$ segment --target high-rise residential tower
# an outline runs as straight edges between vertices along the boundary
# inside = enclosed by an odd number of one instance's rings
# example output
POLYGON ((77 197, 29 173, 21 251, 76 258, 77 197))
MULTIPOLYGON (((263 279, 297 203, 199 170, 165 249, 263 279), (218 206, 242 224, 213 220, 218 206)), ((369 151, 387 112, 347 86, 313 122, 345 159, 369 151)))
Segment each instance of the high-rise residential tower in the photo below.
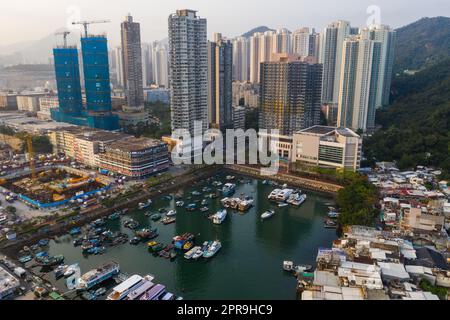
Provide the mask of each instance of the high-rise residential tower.
POLYGON ((260 67, 260 49, 261 43, 260 39, 261 37, 261 33, 255 33, 254 35, 249 38, 249 48, 250 54, 249 65, 250 63, 249 69, 249 73, 250 73, 249 77, 250 82, 255 83, 259 83, 260 67))
POLYGON ((115 49, 115 66, 117 83, 119 87, 123 88, 124 86, 123 64, 122 48, 119 46, 118 45, 115 49))
POLYGON ((291 54, 292 52, 292 35, 290 31, 284 28, 282 28, 273 33, 272 40, 272 53, 275 54, 291 54))
POLYGON ((153 82, 152 57, 153 53, 152 46, 150 43, 141 43, 142 51, 142 68, 143 86, 146 87, 150 86, 153 82))
POLYGON ((162 43, 155 41, 153 44, 152 60, 153 76, 153 81, 157 86, 167 88, 169 87, 168 72, 168 51, 166 46, 162 43))
POLYGON ((202 121, 202 131, 207 129, 208 83, 207 85, 208 73, 207 22, 205 18, 200 18, 194 10, 184 9, 170 15, 168 20, 169 30, 169 74, 171 109, 171 120, 172 130, 181 129, 187 129, 192 134, 197 135, 201 134, 200 130, 194 132, 194 121, 202 121))
POLYGON ((307 27, 296 30, 293 34, 292 36, 293 46, 293 53, 304 57, 310 55, 309 51, 310 31, 308 27, 307 27))
POLYGON ((341 127, 347 127, 356 130, 369 131, 373 129, 375 124, 375 110, 377 94, 381 56, 381 42, 370 40, 360 35, 350 37, 344 41, 343 48, 339 95, 337 124, 341 127))
MULTIPOLYGON (((374 25, 368 30, 370 39, 381 42, 381 55, 380 70, 376 103, 376 107, 388 106, 389 102, 393 67, 396 42, 396 31, 392 30, 389 26, 382 25, 380 26, 374 25)), ((367 30, 363 30, 362 33, 367 32, 367 30)))
POLYGON ((247 39, 243 37, 240 37, 233 39, 233 80, 243 82, 249 81, 249 75, 250 67, 249 63, 250 57, 249 43, 247 39))
POLYGON ((208 115, 210 127, 216 128, 222 130, 232 127, 233 123, 232 112, 232 85, 233 47, 231 41, 225 39, 219 34, 215 34, 214 42, 208 42, 208 115))
POLYGON ((129 14, 121 24, 122 62, 123 60, 123 80, 127 103, 127 108, 132 109, 138 109, 143 107, 143 87, 142 64, 141 39, 140 36, 140 23, 134 22, 132 16, 129 14))
POLYGON ((342 58, 343 41, 350 35, 351 28, 350 27, 350 23, 346 21, 337 21, 330 24, 329 26, 325 28, 321 36, 321 50, 319 62, 323 63, 323 81, 322 100, 326 103, 337 103, 339 94, 339 82, 342 58))
POLYGON ((311 57, 301 58, 297 56, 282 54, 284 55, 274 55, 274 59, 278 57, 278 61, 267 62, 261 63, 261 76, 259 124, 260 129, 279 129, 281 135, 291 135, 295 132, 320 123, 321 92, 322 78, 322 65, 317 63, 316 59, 311 57))

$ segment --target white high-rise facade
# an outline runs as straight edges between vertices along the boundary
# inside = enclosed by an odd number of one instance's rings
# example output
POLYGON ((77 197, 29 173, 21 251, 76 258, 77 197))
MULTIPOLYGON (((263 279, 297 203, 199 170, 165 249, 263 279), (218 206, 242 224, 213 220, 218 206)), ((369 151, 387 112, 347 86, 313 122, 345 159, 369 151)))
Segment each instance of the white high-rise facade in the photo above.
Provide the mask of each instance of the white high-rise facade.
POLYGON ((388 26, 383 25, 379 26, 374 25, 370 27, 369 34, 369 38, 373 40, 381 42, 381 56, 380 71, 376 103, 377 108, 380 107, 389 105, 390 92, 393 68, 395 51, 396 35, 396 31, 393 30, 388 26))
MULTIPOLYGON (((284 28, 277 30, 272 36, 272 53, 277 54, 288 54, 292 53, 292 35, 290 31, 284 28)), ((273 61, 272 56, 269 57, 270 61, 273 61)))
POLYGON ((341 127, 347 127, 356 130, 369 131, 373 129, 375 124, 375 108, 378 89, 379 72, 381 56, 381 42, 371 40, 359 34, 344 40, 342 52, 342 60, 340 72, 338 107, 338 115, 337 124, 341 127))
POLYGON ((153 51, 152 49, 152 45, 149 43, 143 43, 141 44, 142 50, 142 69, 143 83, 144 87, 150 86, 153 82, 153 78, 152 61, 153 60, 152 55, 153 51))
POLYGON ((294 32, 292 36, 293 44, 293 53, 301 56, 304 57, 309 55, 309 49, 310 31, 308 27, 304 27, 295 31, 294 32))
POLYGON ((242 37, 237 38, 233 39, 233 80, 243 82, 249 81, 250 65, 250 53, 249 42, 246 38, 242 37))
POLYGON ((332 23, 324 29, 320 38, 321 42, 320 48, 320 57, 319 62, 323 63, 323 81, 322 100, 326 103, 337 103, 339 95, 339 80, 341 72, 341 67, 343 43, 346 38, 350 35, 351 30, 350 23, 346 21, 337 21, 332 23))
POLYGON ((250 77, 250 82, 255 83, 259 83, 260 65, 261 60, 260 59, 260 39, 262 34, 260 33, 255 33, 254 35, 249 38, 250 63, 250 74, 249 79, 250 77))
POLYGON ((167 88, 169 87, 168 70, 168 51, 166 46, 162 43, 154 41, 152 49, 152 62, 153 82, 156 86, 167 88))
POLYGON ((207 82, 208 76, 207 23, 206 19, 198 17, 196 11, 184 9, 170 15, 168 20, 169 30, 169 73, 171 108, 171 122, 172 130, 181 129, 187 129, 192 134, 197 135, 201 134, 200 130, 206 130, 208 126, 207 112, 208 100, 208 86, 207 82), (194 121, 202 121, 202 128, 198 131, 194 130, 194 121))
POLYGON ((115 48, 115 56, 116 60, 115 64, 116 68, 116 75, 117 81, 119 86, 122 87, 124 86, 123 64, 122 50, 123 49, 119 46, 115 48))

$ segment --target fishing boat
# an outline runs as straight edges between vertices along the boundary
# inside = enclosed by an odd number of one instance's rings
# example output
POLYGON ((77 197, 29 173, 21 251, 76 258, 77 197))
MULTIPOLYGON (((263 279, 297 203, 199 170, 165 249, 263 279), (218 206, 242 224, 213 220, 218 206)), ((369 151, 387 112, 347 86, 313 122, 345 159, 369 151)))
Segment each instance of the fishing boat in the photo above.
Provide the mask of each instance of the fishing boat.
POLYGON ((68 265, 60 265, 58 266, 53 270, 55 278, 57 279, 62 277, 65 273, 65 272, 68 267, 68 265))
POLYGON ((223 186, 222 191, 223 196, 228 197, 234 194, 235 193, 236 185, 232 183, 227 183, 223 186))
POLYGON ((107 292, 106 288, 102 287, 98 288, 95 292, 95 294, 97 297, 102 296, 107 292))
POLYGON ((170 254, 170 259, 172 260, 176 258, 178 254, 176 251, 171 251, 170 254))
POLYGON ((205 213, 203 212, 208 212, 209 210, 209 208, 207 207, 203 207, 199 209, 201 211, 199 212, 205 213))
POLYGON ((194 196, 198 196, 202 195, 202 193, 198 191, 193 191, 191 194, 194 196))
POLYGON ((193 203, 190 203, 192 204, 188 204, 186 207, 186 210, 189 211, 195 211, 197 208, 197 204, 193 203))
POLYGON ((284 261, 283 264, 283 270, 287 271, 288 272, 292 272, 294 267, 294 263, 291 261, 284 261))
POLYGON ((38 241, 38 245, 42 247, 44 247, 48 245, 49 243, 49 239, 42 239, 38 241))
POLYGON ((178 207, 183 207, 184 205, 184 201, 180 201, 182 200, 178 201, 177 200, 176 205, 178 207))
POLYGON ((55 266, 63 263, 64 259, 65 259, 64 256, 60 255, 57 255, 57 256, 38 258, 36 260, 38 265, 44 266, 47 267, 55 266))
POLYGON ((261 215, 261 219, 265 220, 270 218, 275 215, 275 211, 274 210, 270 210, 265 212, 261 215))
POLYGON ((18 262, 25 263, 26 263, 32 260, 34 258, 30 255, 25 255, 27 256, 23 256, 18 259, 20 261, 18 262))
POLYGON ((162 218, 161 214, 152 214, 150 217, 151 220, 153 221, 157 221, 161 219, 162 218))
POLYGON ((148 229, 142 229, 136 232, 136 236, 141 239, 148 240, 158 237, 158 233, 157 229, 152 229, 154 230, 148 229))
POLYGON ((326 219, 324 222, 324 227, 327 228, 332 229, 336 229, 337 227, 337 222, 332 220, 333 219, 326 219))
POLYGON ((283 207, 287 207, 289 205, 286 203, 282 202, 278 204, 278 207, 283 208, 283 207))
POLYGON ((174 198, 170 195, 165 195, 167 196, 163 196, 162 199, 168 201, 172 200, 174 198))
POLYGON ((198 249, 202 249, 199 247, 195 247, 191 249, 184 254, 184 258, 188 260, 192 258, 192 257, 198 249))
POLYGON ((138 204, 138 208, 141 210, 147 208, 152 204, 152 200, 150 199, 149 199, 144 203, 140 203, 138 204))
POLYGON ((276 196, 275 200, 279 202, 283 202, 287 201, 294 191, 293 189, 283 188, 285 189, 281 189, 276 196))
POLYGON ((84 300, 93 301, 91 300, 96 300, 97 297, 96 297, 95 293, 93 293, 89 291, 86 291, 82 293, 81 296, 84 300))
POLYGON ((208 201, 205 199, 204 198, 201 202, 202 207, 203 206, 207 206, 208 205, 208 201))
POLYGON ((191 248, 195 245, 194 244, 192 241, 186 241, 188 242, 184 243, 182 249, 185 251, 189 251, 187 250, 193 249, 191 248))
POLYGON ((329 207, 328 217, 332 219, 335 219, 339 217, 340 213, 336 211, 337 210, 333 207, 329 207))
POLYGON ((228 175, 227 177, 226 175, 226 180, 231 181, 231 180, 235 180, 235 176, 228 175))
POLYGON ((201 248, 203 247, 196 247, 193 249, 198 249, 194 251, 194 253, 191 258, 192 260, 196 260, 203 256, 204 252, 205 251, 201 248))
POLYGON ((118 212, 116 212, 108 216, 108 219, 112 221, 115 220, 119 219, 120 217, 120 213, 118 212))
POLYGON ((176 218, 172 217, 166 217, 161 220, 161 221, 164 225, 168 225, 176 222, 176 218))
POLYGON ((218 240, 217 240, 213 242, 203 254, 203 257, 208 259, 209 258, 213 257, 221 248, 222 246, 220 241, 218 240))
POLYGON ((99 227, 105 225, 105 223, 106 223, 104 219, 101 218, 96 220, 92 223, 94 227, 99 227))
POLYGON ((130 229, 135 230, 139 225, 140 224, 136 221, 132 219, 128 219, 123 222, 124 227, 126 227, 130 229))
POLYGON ((218 187, 222 186, 222 182, 220 181, 214 181, 212 184, 213 186, 218 187))
POLYGON ((312 270, 312 266, 310 265, 296 265, 291 261, 284 261, 283 264, 283 269, 288 272, 289 272, 297 273, 308 272, 312 270))
POLYGON ((206 186, 206 188, 205 186, 202 190, 202 192, 210 192, 213 190, 211 188, 206 186))
POLYGON ((165 208, 161 208, 157 211, 161 214, 165 214, 167 211, 167 209, 165 208))
POLYGON ((226 219, 227 215, 227 211, 224 209, 217 212, 217 213, 212 216, 212 222, 217 225, 218 225, 222 224, 225 219, 226 219))
POLYGON ((79 268, 78 264, 74 264, 69 266, 65 269, 65 270, 63 274, 65 278, 69 277, 75 273, 75 272, 79 270, 79 268))
POLYGON ((81 232, 81 228, 77 227, 72 228, 69 232, 69 234, 73 236, 76 235, 80 234, 81 232))
POLYGON ((283 190, 279 189, 275 189, 268 195, 268 199, 272 201, 276 201, 279 193, 283 190))
POLYGON ((149 250, 154 253, 158 253, 164 249, 164 245, 161 243, 157 243, 154 245, 149 247, 149 250))
POLYGON ((169 217, 171 217, 176 216, 177 212, 174 210, 169 210, 171 211, 167 212, 166 216, 169 217))
POLYGON ((142 238, 137 237, 133 237, 133 238, 129 240, 129 243, 132 245, 136 245, 140 243, 141 239, 142 238))
POLYGON ((299 206, 305 202, 307 197, 306 194, 303 194, 295 193, 291 195, 287 201, 288 204, 291 204, 295 206, 299 206))

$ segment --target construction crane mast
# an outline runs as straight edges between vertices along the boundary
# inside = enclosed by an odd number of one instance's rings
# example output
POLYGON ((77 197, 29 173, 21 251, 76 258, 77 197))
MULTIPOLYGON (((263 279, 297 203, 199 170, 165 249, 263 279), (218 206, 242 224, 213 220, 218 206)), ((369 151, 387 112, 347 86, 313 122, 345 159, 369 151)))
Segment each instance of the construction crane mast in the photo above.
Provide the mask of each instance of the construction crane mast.
POLYGON ((67 37, 70 33, 70 31, 64 31, 62 32, 58 32, 54 34, 57 35, 62 35, 64 40, 64 48, 67 48, 67 37))
POLYGON ((72 22, 72 25, 83 25, 84 29, 84 33, 86 38, 88 37, 88 25, 93 24, 104 23, 108 23, 111 21, 109 20, 92 20, 90 21, 84 21, 72 22))

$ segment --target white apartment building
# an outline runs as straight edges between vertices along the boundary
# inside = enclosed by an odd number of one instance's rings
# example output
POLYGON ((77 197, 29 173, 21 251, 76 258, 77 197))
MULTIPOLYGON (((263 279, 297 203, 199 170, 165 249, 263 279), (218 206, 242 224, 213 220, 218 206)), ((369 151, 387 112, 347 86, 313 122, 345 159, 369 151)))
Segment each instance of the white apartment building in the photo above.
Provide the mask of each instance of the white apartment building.
POLYGON ((362 141, 361 137, 351 130, 347 128, 339 128, 323 126, 314 126, 294 133, 292 140, 292 162, 298 162, 305 165, 332 168, 340 168, 355 171, 360 168, 362 141))
POLYGON ((351 37, 345 40, 343 45, 342 64, 339 84, 338 113, 337 125, 343 127, 348 127, 354 130, 361 130, 365 131, 374 129, 375 123, 375 111, 379 79, 379 70, 381 54, 381 43, 364 38, 364 36, 360 35, 351 37))

